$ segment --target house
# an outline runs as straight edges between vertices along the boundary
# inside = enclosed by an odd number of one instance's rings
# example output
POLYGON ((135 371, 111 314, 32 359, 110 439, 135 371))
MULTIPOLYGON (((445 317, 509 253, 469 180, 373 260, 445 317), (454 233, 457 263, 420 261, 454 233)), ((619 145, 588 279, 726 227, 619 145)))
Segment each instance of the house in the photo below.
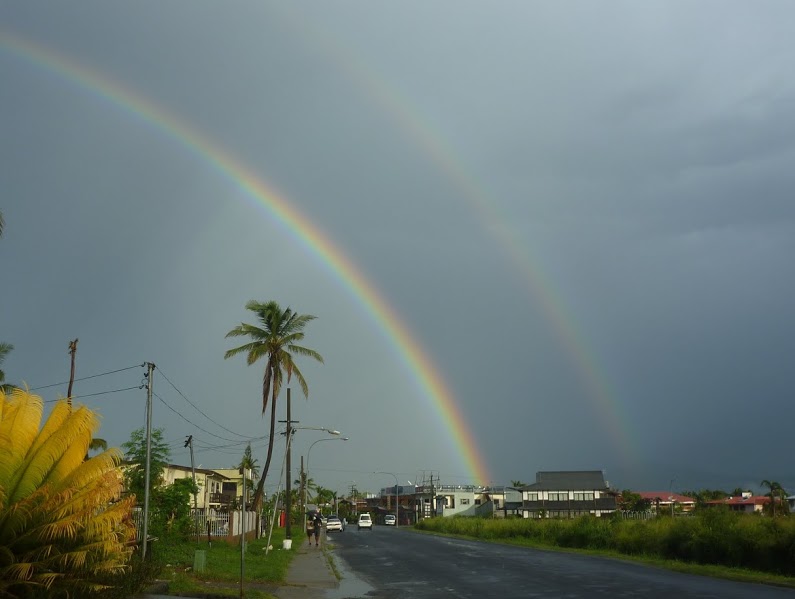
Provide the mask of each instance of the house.
POLYGON ((696 506, 696 502, 695 498, 667 491, 635 491, 641 498, 649 502, 649 509, 659 512, 671 512, 673 510, 681 512, 692 512, 696 506))
POLYGON ((754 496, 749 492, 745 492, 740 496, 730 497, 718 500, 708 501, 703 504, 707 507, 712 507, 725 505, 732 511, 743 513, 762 513, 767 505, 772 501, 769 496, 754 496))
MULTIPOLYGON (((224 493, 224 484, 229 482, 229 478, 213 470, 200 468, 196 468, 195 473, 198 490, 197 498, 197 506, 199 510, 221 510, 228 509, 233 506, 235 499, 235 493, 224 493)), ((163 481, 165 485, 173 484, 176 479, 191 478, 194 470, 188 466, 169 464, 163 468, 163 481)))
POLYGON ((535 483, 521 488, 522 496, 522 517, 527 518, 550 518, 557 517, 570 518, 589 514, 599 517, 615 512, 617 508, 616 493, 605 480, 603 471, 537 471, 535 483))
POLYGON ((789 509, 791 513, 795 512, 795 495, 791 495, 793 496, 788 496, 786 499, 789 505, 789 509))
MULTIPOLYGON (((238 506, 242 503, 243 495, 243 475, 240 468, 228 468, 212 469, 215 472, 227 478, 222 482, 222 487, 221 494, 232 497, 232 504, 238 506)), ((247 494, 247 506, 250 506, 254 493, 254 480, 249 469, 246 477, 249 483, 249 490, 247 494)))

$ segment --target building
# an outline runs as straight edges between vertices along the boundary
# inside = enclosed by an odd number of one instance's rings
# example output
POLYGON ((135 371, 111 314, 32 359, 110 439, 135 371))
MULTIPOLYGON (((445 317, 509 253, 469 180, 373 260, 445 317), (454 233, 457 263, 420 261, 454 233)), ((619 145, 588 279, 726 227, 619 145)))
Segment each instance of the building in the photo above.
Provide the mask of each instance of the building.
POLYGON ((694 510, 696 506, 696 502, 695 498, 690 497, 668 491, 637 491, 636 493, 649 503, 649 509, 659 512, 670 512, 673 510, 679 512, 690 512, 694 510))
POLYGON ((616 492, 610 488, 601 471, 548 471, 536 473, 536 483, 521 488, 522 496, 522 517, 527 518, 571 518, 589 514, 599 517, 615 512, 617 508, 616 492))
MULTIPOLYGON (((197 506, 199 510, 225 510, 233 507, 236 494, 224 492, 224 484, 229 482, 229 478, 213 470, 200 468, 196 468, 195 473, 198 490, 197 498, 197 506)), ((177 479, 190 478, 194 475, 191 467, 169 464, 163 468, 163 483, 171 486, 177 479)))
POLYGON ((767 496, 753 496, 750 492, 746 492, 739 496, 730 497, 718 500, 708 501, 703 504, 707 507, 726 506, 732 511, 751 514, 756 513, 763 513, 767 505, 771 503, 771 498, 767 496))

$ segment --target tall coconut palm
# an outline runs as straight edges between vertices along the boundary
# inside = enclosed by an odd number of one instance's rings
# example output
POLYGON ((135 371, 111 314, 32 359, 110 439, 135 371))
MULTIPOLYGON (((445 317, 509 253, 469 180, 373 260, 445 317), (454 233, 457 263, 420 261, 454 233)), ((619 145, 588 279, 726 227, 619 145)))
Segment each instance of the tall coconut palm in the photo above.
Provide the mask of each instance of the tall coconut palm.
POLYGON ((270 432, 266 461, 252 501, 256 511, 261 507, 264 490, 264 485, 271 461, 275 439, 276 409, 277 400, 286 372, 287 384, 294 375, 305 397, 308 397, 308 386, 304 377, 294 361, 294 355, 309 357, 322 363, 323 359, 320 353, 297 344, 304 339, 304 328, 316 316, 299 314, 288 308, 282 309, 277 302, 271 301, 264 303, 252 300, 246 304, 246 308, 256 314, 258 325, 242 323, 227 333, 226 337, 249 337, 250 341, 244 345, 227 351, 224 357, 226 359, 245 352, 249 366, 264 358, 266 363, 263 376, 262 393, 262 414, 266 412, 269 400, 271 405, 270 432))
POLYGON ((16 597, 85 596, 102 588, 96 579, 110 573, 121 573, 125 571, 132 550, 129 544, 134 538, 131 510, 134 498, 120 499, 122 481, 119 469, 120 453, 116 450, 107 451, 88 460, 84 460, 92 435, 99 426, 98 416, 83 405, 71 411, 65 400, 58 401, 40 430, 44 402, 26 390, 16 389, 8 394, 0 390, 0 597, 16 597))

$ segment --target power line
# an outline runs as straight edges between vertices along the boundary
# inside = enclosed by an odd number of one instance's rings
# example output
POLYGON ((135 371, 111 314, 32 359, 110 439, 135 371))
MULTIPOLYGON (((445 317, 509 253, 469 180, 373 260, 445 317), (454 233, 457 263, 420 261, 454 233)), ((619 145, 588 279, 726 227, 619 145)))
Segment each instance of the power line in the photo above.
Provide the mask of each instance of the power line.
POLYGON ((156 393, 152 391, 152 394, 156 397, 169 409, 181 418, 193 426, 206 433, 212 436, 223 440, 237 443, 240 440, 236 439, 232 439, 220 436, 213 433, 199 426, 188 419, 175 409, 168 404, 165 400, 156 393))
MULTIPOLYGON (((109 394, 137 389, 139 390, 143 388, 143 385, 131 387, 100 392, 89 394, 74 396, 71 397, 71 399, 79 399, 84 398, 104 395, 109 394)), ((65 401, 67 398, 62 398, 58 399, 50 400, 46 400, 42 403, 51 403, 59 401, 65 401)))
MULTIPOLYGON (((74 379, 74 382, 82 381, 100 377, 121 372, 135 368, 139 368, 145 366, 145 364, 141 364, 102 373, 80 378, 74 379)), ((63 382, 57 383, 41 386, 30 388, 30 391, 45 389, 61 385, 68 384, 69 381, 65 381, 63 382)))
POLYGON ((175 391, 201 414, 211 422, 225 431, 243 438, 247 438, 247 436, 231 430, 225 427, 211 418, 203 411, 185 396, 183 392, 175 386, 173 382, 163 373, 162 369, 158 368, 159 372, 163 377, 175 391))

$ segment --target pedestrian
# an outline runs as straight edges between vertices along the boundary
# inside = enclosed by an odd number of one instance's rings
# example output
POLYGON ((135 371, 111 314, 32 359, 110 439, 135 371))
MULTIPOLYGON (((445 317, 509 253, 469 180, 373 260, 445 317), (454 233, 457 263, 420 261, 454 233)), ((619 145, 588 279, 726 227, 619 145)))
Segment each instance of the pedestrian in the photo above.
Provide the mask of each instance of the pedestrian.
MULTIPOLYGON (((314 532, 315 545, 319 547, 319 538, 322 527, 322 519, 319 514, 315 514, 313 522, 314 527, 313 534, 314 532)), ((310 543, 311 545, 311 540, 310 543)))
POLYGON ((308 515, 305 526, 308 540, 308 542, 311 546, 312 537, 314 530, 313 518, 309 515, 308 515))

